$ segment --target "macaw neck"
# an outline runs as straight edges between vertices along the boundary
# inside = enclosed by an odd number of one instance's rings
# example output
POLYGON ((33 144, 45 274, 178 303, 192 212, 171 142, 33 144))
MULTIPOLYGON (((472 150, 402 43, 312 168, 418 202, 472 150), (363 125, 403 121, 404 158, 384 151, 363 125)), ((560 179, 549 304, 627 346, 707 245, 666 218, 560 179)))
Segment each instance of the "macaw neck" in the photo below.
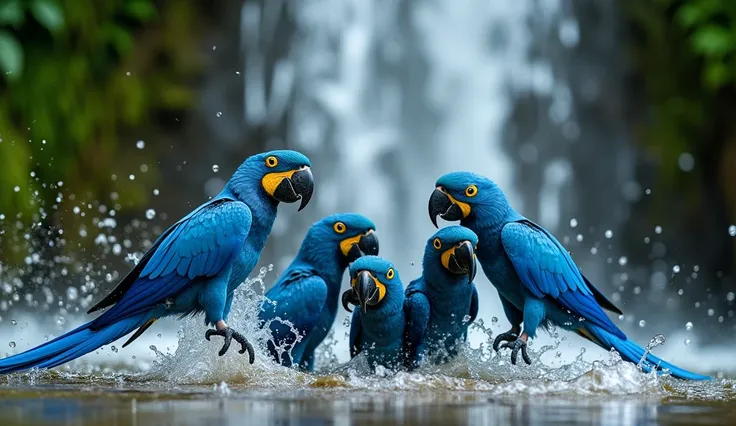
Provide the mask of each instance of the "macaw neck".
POLYGON ((468 275, 459 275, 450 273, 443 267, 435 262, 430 263, 425 263, 422 276, 425 282, 427 287, 437 294, 444 294, 449 295, 458 292, 463 292, 468 285, 468 275))
POLYGON ((269 198, 264 198, 264 194, 257 192, 258 190, 247 192, 234 193, 232 185, 229 182, 226 186, 215 198, 231 198, 242 202, 248 206, 251 212, 251 226, 247 238, 257 247, 263 248, 266 240, 272 229, 277 213, 277 202, 269 198))
POLYGON ((524 218, 511 207, 505 200, 503 202, 482 204, 477 204, 473 206, 471 215, 461 221, 461 225, 470 229, 480 236, 482 233, 498 231, 506 224, 513 221, 519 220, 524 218))
MULTIPOLYGON (((383 320, 392 317, 403 310, 404 298, 403 287, 399 288, 388 288, 387 294, 378 306, 369 308, 366 312, 361 311, 361 315, 368 320, 383 320)), ((360 307, 356 307, 355 309, 360 309, 360 307)))

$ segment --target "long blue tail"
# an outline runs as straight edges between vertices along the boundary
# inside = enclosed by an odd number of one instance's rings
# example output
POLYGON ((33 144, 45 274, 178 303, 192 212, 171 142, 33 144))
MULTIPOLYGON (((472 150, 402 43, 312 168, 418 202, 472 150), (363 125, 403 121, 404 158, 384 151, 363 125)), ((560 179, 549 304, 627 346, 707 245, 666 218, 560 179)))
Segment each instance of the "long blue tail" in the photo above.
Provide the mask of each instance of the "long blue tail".
MULTIPOLYGON (((585 327, 578 330, 578 333, 597 344, 603 348, 609 350, 614 347, 624 360, 638 364, 646 352, 645 349, 628 339, 623 340, 595 325, 588 323, 585 327)), ((648 373, 653 367, 660 371, 667 369, 675 377, 686 380, 711 380, 711 377, 690 372, 667 362, 649 353, 647 356, 646 361, 642 363, 642 369, 648 373)))
POLYGON ((90 329, 91 321, 55 339, 27 351, 0 360, 0 374, 8 374, 33 368, 51 368, 70 361, 82 356, 116 340, 137 328, 143 326, 149 318, 149 314, 145 313, 126 318, 97 330, 90 329))

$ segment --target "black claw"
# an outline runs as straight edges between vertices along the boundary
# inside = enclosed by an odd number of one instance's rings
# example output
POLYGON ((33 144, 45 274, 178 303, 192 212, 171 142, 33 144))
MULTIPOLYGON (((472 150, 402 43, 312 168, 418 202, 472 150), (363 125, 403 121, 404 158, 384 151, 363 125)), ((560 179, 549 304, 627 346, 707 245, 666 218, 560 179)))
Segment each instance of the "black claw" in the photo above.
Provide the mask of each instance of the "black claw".
POLYGON ((244 336, 231 328, 217 330, 209 329, 205 332, 205 337, 209 342, 212 335, 224 336, 224 342, 223 346, 219 352, 219 356, 223 356, 228 350, 233 339, 234 339, 241 344, 241 350, 237 351, 241 354, 244 354, 247 350, 249 354, 249 363, 253 364, 255 360, 254 348, 244 336))
POLYGON ((500 348, 508 348, 512 350, 511 357, 511 361, 512 365, 516 365, 519 351, 521 351, 522 358, 526 364, 531 365, 532 361, 527 352, 527 346, 526 342, 521 339, 518 339, 510 343, 504 343, 500 348))
POLYGON ((504 342, 510 342, 514 341, 518 339, 518 335, 512 331, 508 331, 499 335, 494 339, 493 346, 494 351, 497 352, 499 351, 501 343, 504 342))

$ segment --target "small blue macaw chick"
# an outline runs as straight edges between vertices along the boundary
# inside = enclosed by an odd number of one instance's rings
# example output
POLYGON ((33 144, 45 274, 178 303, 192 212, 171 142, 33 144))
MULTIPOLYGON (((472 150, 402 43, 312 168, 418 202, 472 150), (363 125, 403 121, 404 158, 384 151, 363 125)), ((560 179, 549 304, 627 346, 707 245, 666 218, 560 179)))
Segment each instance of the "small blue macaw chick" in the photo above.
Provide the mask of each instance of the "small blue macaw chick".
POLYGON ((449 221, 458 221, 475 232, 480 240, 476 253, 486 275, 497 289, 506 315, 512 326, 511 330, 498 336, 494 342, 494 349, 498 351, 502 342, 504 347, 511 349, 511 362, 515 364, 520 351, 526 364, 532 364, 527 352, 527 339, 535 337, 538 327, 547 328, 552 324, 574 332, 607 350, 615 348, 625 360, 636 363, 646 356, 642 366, 646 371, 667 369, 676 378, 707 381, 710 377, 693 373, 661 360, 630 340, 604 313, 603 308, 621 315, 622 311, 606 298, 581 272, 567 251, 550 232, 515 211, 500 188, 488 178, 468 172, 455 172, 440 177, 430 198, 428 207, 431 220, 437 227, 436 216, 449 221))
POLYGON ((414 368, 424 359, 437 363, 445 362, 457 354, 457 346, 466 340, 468 327, 478 315, 478 294, 473 282, 476 271, 475 247, 478 243, 478 238, 474 232, 462 226, 451 226, 439 230, 428 240, 423 259, 423 269, 422 276, 411 283, 406 290, 405 310, 407 319, 406 345, 407 351, 407 367, 414 368))
POLYGON ((358 214, 335 214, 316 222, 309 230, 296 257, 277 282, 265 295, 269 300, 262 305, 259 317, 263 326, 268 325, 273 338, 268 342, 269 350, 275 360, 285 366, 297 365, 309 371, 313 370, 315 350, 326 337, 334 322, 339 305, 339 295, 343 274, 348 265, 361 256, 378 254, 379 246, 374 223, 366 217, 358 214))
POLYGON ((205 324, 215 327, 204 334, 208 341, 212 335, 223 336, 224 344, 218 355, 226 353, 233 339, 241 344, 240 354, 248 350, 250 363, 254 362, 253 348, 243 335, 229 327, 226 322, 233 300, 233 292, 247 277, 257 263, 275 219, 279 202, 293 203, 301 200, 299 211, 306 206, 312 196, 313 182, 309 159, 297 152, 281 150, 251 156, 242 163, 220 193, 188 214, 165 231, 137 264, 107 296, 87 312, 91 313, 108 307, 99 317, 53 340, 22 353, 0 360, 0 375, 33 368, 51 368, 82 356, 137 330, 123 346, 135 340, 159 318, 174 316, 181 317, 204 313, 205 324))
POLYGON ((351 288, 343 293, 342 299, 345 310, 352 311, 347 304, 352 304, 359 308, 353 312, 349 340, 351 359, 364 351, 371 368, 378 366, 394 370, 399 368, 405 363, 404 348, 405 318, 404 311, 404 289, 397 271, 391 262, 376 256, 366 256, 358 259, 350 267, 351 288))

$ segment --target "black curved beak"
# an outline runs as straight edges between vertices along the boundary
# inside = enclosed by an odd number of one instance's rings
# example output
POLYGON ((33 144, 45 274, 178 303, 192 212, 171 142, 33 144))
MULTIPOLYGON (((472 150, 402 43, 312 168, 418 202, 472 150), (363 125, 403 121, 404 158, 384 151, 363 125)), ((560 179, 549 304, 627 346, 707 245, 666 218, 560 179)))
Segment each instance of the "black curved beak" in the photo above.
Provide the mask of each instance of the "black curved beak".
POLYGON ((435 227, 438 228, 437 219, 437 215, 448 221, 457 221, 463 219, 463 214, 461 208, 450 200, 450 198, 439 187, 435 189, 430 197, 428 205, 428 210, 430 218, 435 227))
POLYGON ((289 178, 282 179, 273 193, 273 197, 280 202, 291 203, 301 200, 299 211, 305 208, 311 199, 314 187, 314 182, 312 173, 309 167, 305 166, 293 173, 293 175, 289 178))
POLYGON ((352 288, 345 291, 342 295, 342 304, 345 310, 352 313, 352 310, 349 305, 352 304, 358 306, 359 302, 352 288))
POLYGON ((467 274, 470 283, 474 280, 477 270, 477 266, 473 247, 470 241, 463 241, 456 246, 449 258, 447 268, 451 272, 458 275, 463 275, 467 274))
POLYGON ((353 288, 356 297, 359 305, 364 313, 367 311, 367 307, 377 305, 379 301, 379 291, 374 278, 369 271, 360 271, 356 279, 357 281, 353 288))
POLYGON ((357 244, 353 244, 348 252, 347 257, 349 263, 353 262, 362 256, 369 255, 378 255, 379 251, 379 241, 375 233, 372 230, 361 236, 357 244))

